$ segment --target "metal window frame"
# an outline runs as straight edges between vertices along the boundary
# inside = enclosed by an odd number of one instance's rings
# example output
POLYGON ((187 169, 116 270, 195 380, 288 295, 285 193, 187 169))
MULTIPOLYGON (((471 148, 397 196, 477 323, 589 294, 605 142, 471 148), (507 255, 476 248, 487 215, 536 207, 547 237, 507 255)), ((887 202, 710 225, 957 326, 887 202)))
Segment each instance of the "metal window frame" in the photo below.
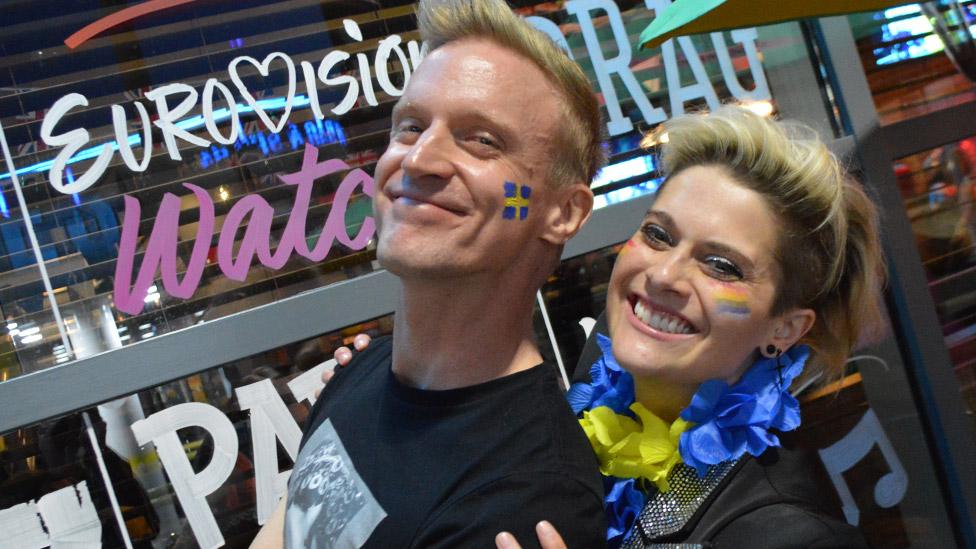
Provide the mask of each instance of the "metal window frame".
MULTIPOLYGON (((892 276, 887 297, 906 370, 915 387, 916 406, 925 423, 933 459, 942 474, 941 480, 960 543, 974 547, 973 525, 976 521, 976 476, 962 474, 962 467, 976 452, 976 446, 944 343, 909 222, 896 192, 891 160, 944 144, 973 133, 964 121, 974 119, 976 105, 968 104, 881 128, 850 28, 845 16, 818 20, 828 64, 850 136, 838 139, 831 148, 847 153, 855 142, 860 164, 885 213, 884 236, 892 276)), ((399 284, 390 273, 379 271, 115 350, 15 378, 0 385, 0 433, 44 421, 278 347, 309 338, 393 312, 398 298, 399 284)), ((632 233, 647 206, 647 198, 638 198, 599 209, 580 233, 564 249, 564 260, 621 242, 632 233)))
MULTIPOLYGON (((398 297, 399 282, 387 271, 379 271, 350 280, 315 289, 281 300, 96 355, 14 378, 0 384, 0 433, 67 414, 263 352, 392 313, 398 297)), ((648 206, 648 197, 638 197, 596 210, 580 232, 565 246, 562 256, 564 260, 620 243, 632 235, 648 206)), ((842 158, 851 155, 855 144, 849 136, 830 142, 830 148, 842 158)))
POLYGON ((976 443, 942 332, 909 219, 903 205, 892 166, 894 160, 972 135, 976 129, 964 121, 976 119, 976 104, 970 103, 882 127, 849 23, 845 15, 818 19, 823 49, 846 129, 855 139, 861 168, 882 212, 882 236, 887 256, 889 279, 885 297, 909 383, 937 471, 957 541, 961 546, 976 547, 976 475, 964 473, 976 452, 976 443))
MULTIPOLYGON (((288 298, 83 359, 17 377, 0 384, 0 433, 63 415, 285 345, 304 340, 393 312, 398 298, 399 281, 387 271, 378 271, 347 281, 308 291, 288 298)), ((647 208, 647 198, 637 198, 596 210, 587 224, 563 249, 563 260, 624 241, 631 235, 647 208)))

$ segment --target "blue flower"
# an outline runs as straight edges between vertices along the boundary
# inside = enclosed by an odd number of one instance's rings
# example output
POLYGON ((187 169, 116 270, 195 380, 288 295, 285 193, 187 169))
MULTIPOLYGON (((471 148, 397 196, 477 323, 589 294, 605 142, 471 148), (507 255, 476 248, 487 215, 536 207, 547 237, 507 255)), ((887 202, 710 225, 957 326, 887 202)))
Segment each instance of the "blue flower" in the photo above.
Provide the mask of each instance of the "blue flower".
POLYGON ((619 414, 631 415, 628 408, 635 400, 633 377, 618 364, 612 353, 612 342, 607 336, 597 333, 597 342, 603 353, 602 357, 594 363, 590 370, 591 384, 577 383, 572 386, 567 394, 567 398, 574 412, 578 415, 584 409, 588 410, 600 406, 605 406, 609 407, 619 414))
POLYGON ((608 520, 607 541, 611 549, 618 547, 627 537, 644 505, 646 498, 645 494, 636 484, 635 479, 631 478, 623 479, 603 476, 606 495, 604 502, 605 509, 608 520))
POLYGON ((760 455, 770 446, 780 446, 779 438, 769 430, 791 431, 800 425, 799 403, 788 391, 791 383, 801 372, 811 350, 806 345, 797 345, 779 358, 762 358, 749 369, 739 382, 730 387, 720 379, 704 382, 693 396, 690 405, 681 412, 682 418, 695 424, 680 436, 679 448, 684 463, 695 468, 699 475, 704 475, 709 465, 740 457, 747 451, 754 456, 760 455))

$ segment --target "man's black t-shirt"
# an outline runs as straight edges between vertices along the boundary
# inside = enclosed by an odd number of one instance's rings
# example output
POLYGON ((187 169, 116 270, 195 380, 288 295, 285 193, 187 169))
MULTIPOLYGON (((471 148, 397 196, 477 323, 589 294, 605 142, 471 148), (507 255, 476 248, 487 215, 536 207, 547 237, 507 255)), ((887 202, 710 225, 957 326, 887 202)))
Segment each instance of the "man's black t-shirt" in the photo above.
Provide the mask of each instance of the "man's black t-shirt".
POLYGON ((405 386, 391 372, 392 339, 377 339, 346 368, 338 370, 311 411, 298 458, 289 482, 285 532, 286 548, 359 547, 393 548, 410 547, 494 547, 494 536, 502 530, 512 532, 524 547, 538 547, 534 525, 543 518, 553 523, 571 547, 604 547, 606 526, 602 506, 603 491, 596 458, 557 384, 555 368, 547 364, 475 386, 443 391, 427 391, 405 386))

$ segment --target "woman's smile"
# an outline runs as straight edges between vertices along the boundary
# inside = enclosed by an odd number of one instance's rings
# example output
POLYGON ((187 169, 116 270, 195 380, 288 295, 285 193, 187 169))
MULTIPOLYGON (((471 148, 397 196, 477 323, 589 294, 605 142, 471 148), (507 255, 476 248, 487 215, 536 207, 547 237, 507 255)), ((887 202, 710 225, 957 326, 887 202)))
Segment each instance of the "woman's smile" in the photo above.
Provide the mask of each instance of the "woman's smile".
POLYGON ((782 227, 779 219, 758 193, 739 184, 729 172, 714 166, 695 166, 673 175, 662 189, 639 229, 617 259, 608 291, 608 321, 617 361, 637 377, 654 376, 658 381, 684 387, 696 386, 709 379, 735 380, 754 359, 755 351, 767 340, 777 319, 770 313, 776 294, 776 236, 782 227))
POLYGON ((699 332, 692 323, 681 315, 660 305, 655 304, 648 300, 634 294, 629 299, 634 320, 638 322, 638 328, 646 331, 649 335, 667 340, 680 340, 688 338, 683 336, 689 336, 699 332))

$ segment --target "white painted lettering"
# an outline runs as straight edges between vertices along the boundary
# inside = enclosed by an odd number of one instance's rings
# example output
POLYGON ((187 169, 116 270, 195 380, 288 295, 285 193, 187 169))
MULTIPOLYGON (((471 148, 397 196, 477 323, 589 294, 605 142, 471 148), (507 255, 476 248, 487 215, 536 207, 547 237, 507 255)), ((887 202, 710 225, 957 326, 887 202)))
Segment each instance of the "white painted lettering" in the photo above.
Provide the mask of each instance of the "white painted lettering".
MULTIPOLYGON (((372 83, 372 78, 369 61, 367 57, 364 53, 357 53, 356 57, 358 64, 360 80, 362 87, 363 96, 368 104, 372 106, 378 105, 372 83)), ((344 19, 343 22, 344 29, 350 37, 359 42, 363 40, 361 30, 356 22, 350 19, 344 19)))
POLYGON ((420 45, 416 40, 412 40, 407 43, 407 47, 413 69, 415 71, 422 61, 426 56, 428 49, 426 44, 420 45))
POLYGON ((143 129, 142 145, 143 149, 143 159, 137 163, 132 149, 132 145, 129 141, 125 109, 119 105, 112 105, 111 109, 112 113, 114 131, 120 154, 126 166, 134 172, 142 172, 146 170, 152 157, 152 134, 150 118, 146 109, 142 102, 137 101, 133 103, 138 112, 143 129))
POLYGON ((410 75, 410 67, 405 53, 400 45, 401 39, 399 35, 392 35, 380 41, 375 60, 375 70, 378 82, 382 90, 389 95, 394 97, 398 97, 402 95, 409 81, 410 75), (399 60, 404 79, 403 88, 397 88, 390 80, 388 72, 388 63, 391 53, 395 53, 399 60))
POLYGON ((273 133, 280 133, 287 123, 292 109, 296 91, 296 72, 294 64, 289 56, 281 52, 274 52, 267 55, 261 63, 249 56, 243 56, 233 59, 228 66, 228 72, 232 81, 241 95, 259 117, 267 129, 273 133), (284 108, 277 125, 275 124, 250 92, 239 76, 237 66, 242 62, 246 62, 255 66, 262 77, 268 77, 270 73, 270 64, 275 59, 280 59, 285 65, 287 72, 288 84, 284 108))
POLYGON ((209 147, 210 142, 176 126, 175 122, 188 113, 194 107, 198 97, 197 91, 191 86, 181 83, 173 83, 152 90, 146 93, 146 98, 156 103, 158 118, 154 123, 162 132, 163 138, 167 148, 170 158, 174 160, 182 160, 175 136, 199 147, 209 147), (185 96, 175 109, 171 109, 168 102, 169 95, 185 94, 185 96))
POLYGON ((302 61, 300 64, 309 100, 313 115, 317 120, 321 120, 325 118, 324 114, 321 109, 318 93, 315 70, 312 64, 307 61, 302 61))
POLYGON ((213 77, 206 81, 202 96, 203 103, 202 112, 206 127, 211 137, 220 144, 231 145, 235 143, 238 137, 239 128, 240 124, 236 101, 230 89, 213 77), (223 95, 229 112, 231 131, 229 137, 224 137, 217 126, 214 115, 213 96, 215 88, 223 95))
POLYGON ((65 114, 73 108, 88 106, 88 100, 83 94, 71 93, 57 100, 43 120, 41 127, 41 140, 50 147, 64 147, 55 158, 49 170, 49 182, 56 191, 66 194, 74 194, 85 190, 99 179, 109 164, 113 155, 113 150, 111 144, 104 144, 94 162, 84 174, 73 182, 65 183, 63 179, 65 166, 70 158, 89 142, 90 135, 86 128, 77 128, 58 135, 53 135, 54 128, 65 114))
POLYGON ((359 93, 359 87, 357 79, 351 75, 347 75, 343 74, 335 77, 329 77, 329 73, 336 65, 349 59, 351 54, 341 50, 332 50, 323 59, 318 68, 318 78, 325 84, 329 86, 335 86, 346 84, 348 87, 345 95, 338 105, 332 108, 331 112, 336 115, 341 115, 346 113, 354 106, 359 93))

